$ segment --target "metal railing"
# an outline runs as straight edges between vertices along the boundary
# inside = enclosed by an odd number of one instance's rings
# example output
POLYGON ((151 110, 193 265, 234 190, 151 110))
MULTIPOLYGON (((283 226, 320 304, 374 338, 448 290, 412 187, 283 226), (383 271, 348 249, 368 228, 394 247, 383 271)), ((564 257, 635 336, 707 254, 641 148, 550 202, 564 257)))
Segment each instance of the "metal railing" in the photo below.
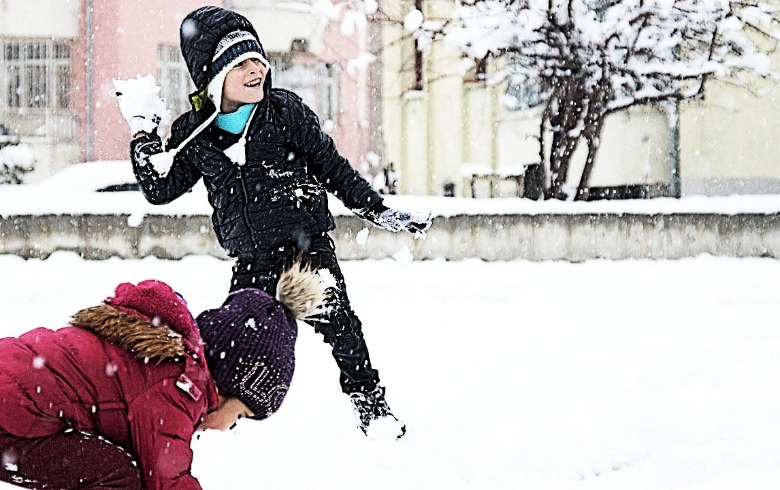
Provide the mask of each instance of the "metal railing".
POLYGON ((75 141, 77 133, 77 117, 75 112, 59 109, 40 109, 28 108, 24 109, 14 108, 0 108, 0 125, 8 136, 45 138, 59 142, 75 141))

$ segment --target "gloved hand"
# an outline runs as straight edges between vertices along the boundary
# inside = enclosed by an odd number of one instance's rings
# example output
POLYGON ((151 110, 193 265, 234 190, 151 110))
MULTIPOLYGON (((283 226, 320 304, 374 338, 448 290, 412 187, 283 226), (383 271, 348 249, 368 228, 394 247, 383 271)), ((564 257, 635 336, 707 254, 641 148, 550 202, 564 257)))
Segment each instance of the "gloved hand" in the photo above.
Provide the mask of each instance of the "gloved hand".
POLYGON ((130 126, 131 136, 135 136, 139 132, 152 133, 158 126, 170 124, 171 118, 170 110, 166 106, 166 102, 159 96, 160 87, 156 85, 154 78, 150 75, 142 76, 138 75, 135 79, 121 80, 112 80, 115 88, 113 93, 117 97, 122 115, 130 126))
POLYGON ((354 211, 358 216, 371 222, 376 226, 387 230, 396 232, 401 231, 406 231, 413 234, 417 237, 423 237, 432 224, 432 216, 430 213, 410 212, 400 211, 386 207, 381 201, 365 209, 354 211))

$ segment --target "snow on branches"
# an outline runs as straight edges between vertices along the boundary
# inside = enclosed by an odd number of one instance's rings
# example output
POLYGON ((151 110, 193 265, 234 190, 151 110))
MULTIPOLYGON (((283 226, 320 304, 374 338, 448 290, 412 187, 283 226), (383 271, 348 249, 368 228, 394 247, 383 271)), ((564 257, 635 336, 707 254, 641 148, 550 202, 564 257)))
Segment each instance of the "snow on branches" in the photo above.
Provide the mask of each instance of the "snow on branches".
MULTIPOLYGON (((500 71, 491 75, 490 82, 511 81, 514 86, 527 86, 543 109, 539 129, 540 161, 546 163, 545 197, 558 199, 585 198, 605 119, 611 113, 642 104, 666 104, 704 97, 708 81, 716 78, 760 92, 780 82, 780 74, 771 67, 769 55, 780 41, 780 1, 763 2, 754 0, 457 0, 420 0, 391 4, 368 0, 317 0, 315 5, 354 10, 359 15, 368 15, 370 21, 402 27, 418 50, 414 65, 417 79, 422 80, 421 52, 427 51, 434 41, 441 40, 464 53, 464 69, 475 66, 474 60, 498 58, 500 71), (588 146, 585 165, 575 194, 567 190, 572 156, 581 142, 588 146)), ((513 98, 508 94, 502 100, 511 105, 513 98)))
POLYGON ((447 33, 447 39, 472 57, 481 58, 487 55, 511 55, 507 73, 538 81, 570 76, 574 73, 591 79, 590 86, 605 78, 609 79, 616 95, 687 93, 688 83, 679 83, 709 75, 736 76, 745 70, 764 76, 772 76, 767 55, 758 48, 761 39, 778 39, 775 20, 776 11, 764 3, 720 0, 477 0, 462 4, 453 14, 461 24, 447 33))
POLYGON ((703 97, 706 82, 713 77, 728 78, 734 83, 749 86, 760 80, 779 81, 780 76, 771 69, 767 52, 775 49, 778 38, 778 10, 762 2, 725 0, 466 0, 453 12, 455 22, 445 35, 448 42, 473 58, 502 57, 505 62, 501 76, 539 87, 545 107, 541 129, 544 160, 544 131, 552 131, 549 165, 548 197, 569 198, 564 189, 571 157, 581 138, 588 144, 588 157, 578 190, 578 197, 586 188, 606 114, 635 105, 703 97))

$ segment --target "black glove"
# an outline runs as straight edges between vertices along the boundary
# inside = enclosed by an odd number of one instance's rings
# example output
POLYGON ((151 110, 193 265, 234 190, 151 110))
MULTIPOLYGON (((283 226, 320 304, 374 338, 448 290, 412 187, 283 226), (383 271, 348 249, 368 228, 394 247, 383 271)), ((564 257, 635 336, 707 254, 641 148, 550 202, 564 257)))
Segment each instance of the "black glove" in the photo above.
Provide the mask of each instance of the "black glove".
POLYGON ((432 215, 428 213, 410 212, 400 211, 388 208, 381 202, 379 202, 367 208, 355 211, 357 215, 371 222, 376 226, 387 230, 396 232, 401 231, 406 231, 413 234, 418 237, 423 237, 432 224, 432 215))
POLYGON ((131 160, 140 165, 144 165, 148 162, 148 158, 153 155, 163 152, 164 150, 162 141, 155 129, 150 133, 142 133, 131 140, 130 147, 131 160))

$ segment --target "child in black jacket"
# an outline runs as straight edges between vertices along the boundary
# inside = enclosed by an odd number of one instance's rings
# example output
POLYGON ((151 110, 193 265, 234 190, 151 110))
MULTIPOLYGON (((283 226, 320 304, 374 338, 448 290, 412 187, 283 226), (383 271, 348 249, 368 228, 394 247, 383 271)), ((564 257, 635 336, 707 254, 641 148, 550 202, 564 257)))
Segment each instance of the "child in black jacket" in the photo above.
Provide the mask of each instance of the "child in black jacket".
POLYGON ((423 235, 432 222, 429 214, 399 212, 385 207, 380 196, 337 151, 332 139, 321 130, 317 116, 293 92, 272 88, 270 67, 253 25, 240 14, 216 7, 204 7, 190 13, 181 24, 181 50, 198 91, 192 96, 193 108, 174 122, 166 153, 156 132, 137 132, 130 148, 134 172, 148 201, 157 204, 169 203, 189 190, 202 177, 213 209, 212 222, 220 243, 230 256, 236 258, 230 290, 259 287, 273 296, 280 272, 298 257, 317 270, 330 287, 326 305, 315 321, 310 322, 331 346, 338 365, 342 390, 350 396, 360 429, 370 436, 369 429, 381 429, 384 435, 388 425, 397 438, 405 434, 405 426, 390 411, 377 371, 372 367, 359 320, 351 308, 344 281, 329 233, 336 225, 328 209, 327 192, 331 192, 359 216, 382 228, 423 235))

